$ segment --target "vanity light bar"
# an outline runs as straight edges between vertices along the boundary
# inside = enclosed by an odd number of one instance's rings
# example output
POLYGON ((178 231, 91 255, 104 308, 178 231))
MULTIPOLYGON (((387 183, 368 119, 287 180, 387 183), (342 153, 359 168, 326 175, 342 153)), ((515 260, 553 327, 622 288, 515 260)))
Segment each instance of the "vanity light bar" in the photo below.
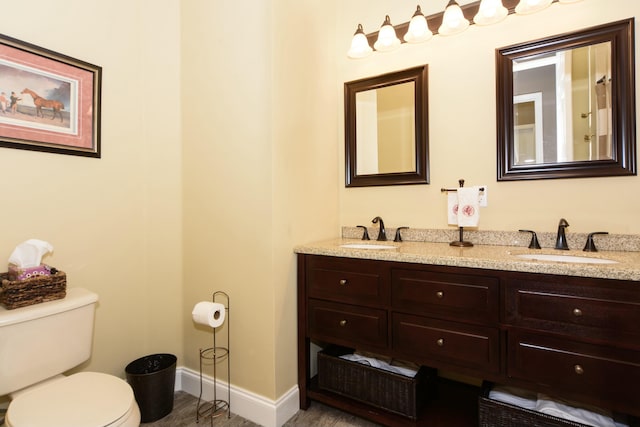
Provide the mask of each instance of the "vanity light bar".
POLYGON ((467 29, 471 24, 484 25, 491 25, 501 21, 511 14, 531 14, 544 9, 554 3, 575 3, 582 0, 481 0, 462 6, 458 5, 457 0, 449 0, 444 11, 425 17, 419 4, 410 21, 394 26, 387 14, 379 32, 365 34, 362 25, 358 24, 357 30, 354 34, 347 56, 353 59, 368 57, 373 51, 388 52, 395 50, 403 43, 419 43, 427 41, 435 34, 446 36, 458 34, 467 29), (403 34, 402 39, 398 38, 397 34, 403 34))

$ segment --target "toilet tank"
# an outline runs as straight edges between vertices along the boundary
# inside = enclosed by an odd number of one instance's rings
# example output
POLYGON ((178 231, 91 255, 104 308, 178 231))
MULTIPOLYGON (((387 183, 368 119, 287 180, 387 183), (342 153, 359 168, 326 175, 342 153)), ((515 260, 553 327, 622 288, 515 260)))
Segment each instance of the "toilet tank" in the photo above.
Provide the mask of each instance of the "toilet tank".
POLYGON ((82 288, 68 289, 66 298, 11 310, 0 307, 0 397, 62 373, 82 363, 90 357, 93 333, 95 308, 99 295, 82 288))

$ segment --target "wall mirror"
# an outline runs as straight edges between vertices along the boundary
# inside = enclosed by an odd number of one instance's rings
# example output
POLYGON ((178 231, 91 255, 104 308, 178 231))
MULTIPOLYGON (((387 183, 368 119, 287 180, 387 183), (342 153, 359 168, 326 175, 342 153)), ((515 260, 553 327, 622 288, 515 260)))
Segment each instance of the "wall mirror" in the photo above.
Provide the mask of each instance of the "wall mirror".
POLYGON ((498 49, 496 53, 497 93, 497 173, 499 181, 561 178, 636 175, 634 23, 629 19, 576 32, 498 49))
POLYGON ((405 70, 345 83, 344 87, 345 103, 345 145, 346 187, 416 184, 429 184, 428 162, 427 89, 428 75, 426 65, 405 70))

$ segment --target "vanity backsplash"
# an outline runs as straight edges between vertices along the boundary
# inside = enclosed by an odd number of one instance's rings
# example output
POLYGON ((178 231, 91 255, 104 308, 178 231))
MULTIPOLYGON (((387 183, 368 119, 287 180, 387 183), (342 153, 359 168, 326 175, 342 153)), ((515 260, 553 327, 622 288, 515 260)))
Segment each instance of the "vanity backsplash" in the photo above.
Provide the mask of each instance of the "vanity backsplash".
MULTIPOLYGON (((464 234, 465 239, 477 245, 528 247, 531 237, 530 233, 515 231, 480 231, 465 229, 464 234)), ((640 235, 607 234, 594 236, 594 240, 599 251, 609 251, 640 252, 640 235)), ((458 239, 458 229, 428 229, 409 228, 401 230, 402 241, 447 243, 458 239)), ((587 242, 588 233, 573 233, 568 230, 566 236, 569 248, 573 250, 582 250, 587 242)), ((553 249, 555 245, 556 232, 536 232, 542 249, 553 249)), ((358 227, 342 226, 342 238, 361 239, 363 234, 363 229, 358 227)), ((378 228, 373 226, 367 228, 371 240, 375 241, 378 235, 378 228)), ((391 242, 396 232, 395 228, 387 227, 386 234, 391 242)))

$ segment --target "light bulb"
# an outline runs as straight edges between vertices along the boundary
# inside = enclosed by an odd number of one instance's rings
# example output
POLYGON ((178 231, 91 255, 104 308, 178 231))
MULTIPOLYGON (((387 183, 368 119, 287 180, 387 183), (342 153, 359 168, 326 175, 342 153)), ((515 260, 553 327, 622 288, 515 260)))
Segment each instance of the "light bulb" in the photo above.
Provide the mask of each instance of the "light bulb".
POLYGON ((409 24, 408 30, 404 37, 404 40, 410 43, 416 43, 423 42, 428 40, 432 37, 432 33, 429 28, 426 19, 423 14, 419 5, 418 4, 417 9, 412 18, 409 24))
POLYGON ((401 42, 397 37, 394 28, 391 23, 388 15, 386 15, 385 20, 382 25, 379 31, 377 40, 374 44, 374 48, 378 51, 383 52, 387 52, 392 51, 396 49, 400 46, 401 42))
POLYGON ((469 27, 469 21, 465 17, 460 7, 455 0, 450 0, 444 12, 442 24, 437 32, 442 35, 451 35, 460 33, 469 27))
POLYGON ((474 18, 474 22, 479 25, 490 25, 501 21, 508 16, 508 9, 504 7, 501 0, 482 0, 480 4, 478 12, 474 18))
POLYGON ((549 6, 554 0, 521 0, 518 4, 515 9, 516 14, 528 14, 537 12, 542 10, 549 6))
POLYGON ((367 57, 372 53, 372 49, 369 44, 367 37, 364 33, 363 28, 360 23, 353 37, 350 48, 347 54, 349 58, 357 59, 367 57))

